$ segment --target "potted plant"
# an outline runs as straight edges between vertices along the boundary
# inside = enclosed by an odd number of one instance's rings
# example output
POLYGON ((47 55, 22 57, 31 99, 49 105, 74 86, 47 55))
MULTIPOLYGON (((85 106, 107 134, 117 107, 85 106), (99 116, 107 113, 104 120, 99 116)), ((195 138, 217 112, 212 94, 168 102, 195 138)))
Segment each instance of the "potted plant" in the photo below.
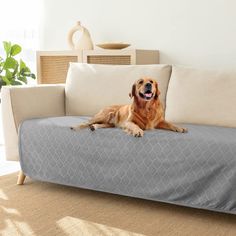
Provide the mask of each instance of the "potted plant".
POLYGON ((27 79, 29 78, 34 79, 36 78, 35 74, 31 72, 29 68, 22 59, 17 60, 15 57, 17 55, 21 52, 22 48, 17 44, 13 44, 13 46, 11 42, 5 42, 4 40, 3 45, 5 53, 5 58, 4 58, 0 56, 0 92, 3 85, 18 85, 27 84, 27 79))

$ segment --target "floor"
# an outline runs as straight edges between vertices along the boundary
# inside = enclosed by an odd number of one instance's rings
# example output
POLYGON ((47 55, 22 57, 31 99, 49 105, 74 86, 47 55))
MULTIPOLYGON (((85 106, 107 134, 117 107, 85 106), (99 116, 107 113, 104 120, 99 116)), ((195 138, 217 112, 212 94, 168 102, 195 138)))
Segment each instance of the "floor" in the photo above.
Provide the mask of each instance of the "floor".
POLYGON ((0 106, 0 176, 15 172, 19 170, 20 168, 20 166, 18 162, 10 161, 6 161, 5 156, 4 144, 3 135, 2 120, 1 107, 1 103, 0 106))
POLYGON ((0 178, 0 236, 7 236, 75 236, 161 236, 236 236, 236 215, 225 214, 162 203, 112 194, 54 184, 33 180, 27 177, 24 185, 20 186, 16 184, 17 173, 14 173, 0 178))

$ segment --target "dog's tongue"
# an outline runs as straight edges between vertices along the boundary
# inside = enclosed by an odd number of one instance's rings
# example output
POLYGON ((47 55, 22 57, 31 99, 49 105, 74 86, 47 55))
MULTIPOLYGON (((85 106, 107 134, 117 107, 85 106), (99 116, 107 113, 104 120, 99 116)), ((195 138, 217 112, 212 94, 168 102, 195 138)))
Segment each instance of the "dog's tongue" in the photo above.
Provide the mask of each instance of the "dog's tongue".
POLYGON ((152 95, 152 93, 146 93, 145 96, 147 97, 151 97, 152 95))

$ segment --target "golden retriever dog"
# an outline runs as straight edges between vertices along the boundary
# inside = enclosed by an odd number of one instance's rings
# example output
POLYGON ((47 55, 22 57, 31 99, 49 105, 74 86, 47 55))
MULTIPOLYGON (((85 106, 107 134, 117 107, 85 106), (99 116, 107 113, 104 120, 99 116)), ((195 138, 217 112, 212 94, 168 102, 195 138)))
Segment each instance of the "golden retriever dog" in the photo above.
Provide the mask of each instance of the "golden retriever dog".
POLYGON ((121 127, 125 132, 136 137, 142 137, 144 134, 144 130, 155 129, 160 129, 171 130, 171 131, 184 133, 187 132, 187 128, 182 128, 168 122, 164 118, 164 110, 159 98, 160 92, 158 88, 158 83, 151 78, 146 78, 146 77, 138 80, 133 84, 131 93, 129 95, 133 100, 132 104, 126 105, 116 105, 108 107, 103 109, 99 112, 90 120, 88 122, 75 127, 71 127, 72 130, 77 130, 88 127, 93 131, 99 128, 121 127))

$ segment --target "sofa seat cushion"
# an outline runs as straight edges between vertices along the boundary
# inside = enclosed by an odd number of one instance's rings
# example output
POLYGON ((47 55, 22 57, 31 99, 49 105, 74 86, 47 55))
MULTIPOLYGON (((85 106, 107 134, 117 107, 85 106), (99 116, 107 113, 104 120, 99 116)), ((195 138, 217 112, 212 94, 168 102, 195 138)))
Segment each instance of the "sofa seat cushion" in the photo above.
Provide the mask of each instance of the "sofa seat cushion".
POLYGON ((195 69, 178 66, 173 66, 167 94, 166 111, 166 119, 172 122, 214 125, 229 127, 236 127, 236 70, 232 71, 227 71, 195 69))
POLYGON ((134 82, 141 77, 147 76, 157 80, 159 84, 159 88, 161 92, 160 99, 165 107, 165 103, 166 93, 171 72, 171 65, 159 65, 161 64, 153 65, 98 65, 78 63, 70 63, 67 77, 65 90, 66 96, 66 115, 94 115, 101 109, 107 106, 113 105, 128 104, 132 102, 129 96, 134 82))
POLYGON ((22 169, 24 173, 34 179, 107 192, 188 206, 226 212, 236 213, 236 129, 210 126, 187 125, 189 132, 184 134, 161 130, 146 131, 143 138, 135 138, 126 134, 119 128, 100 129, 93 132, 87 129, 83 129, 78 132, 72 131, 69 127, 87 120, 87 117, 57 117, 55 118, 34 119, 23 122, 20 128, 19 138, 20 160, 22 169))

